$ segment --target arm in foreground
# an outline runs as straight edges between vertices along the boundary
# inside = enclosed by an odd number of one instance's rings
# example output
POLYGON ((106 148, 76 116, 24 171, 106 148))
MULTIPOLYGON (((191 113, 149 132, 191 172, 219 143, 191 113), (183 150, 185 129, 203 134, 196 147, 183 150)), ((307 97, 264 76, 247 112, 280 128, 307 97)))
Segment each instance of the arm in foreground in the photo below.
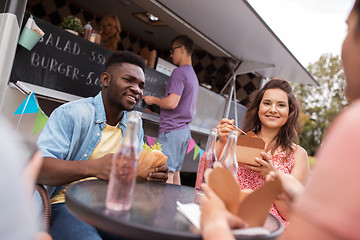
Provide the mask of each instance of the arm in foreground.
POLYGON ((359 146, 358 138, 360 134, 360 129, 357 122, 353 119, 359 119, 360 115, 360 100, 353 103, 336 118, 324 137, 322 145, 318 151, 316 157, 316 164, 312 170, 311 177, 304 192, 297 201, 294 210, 289 226, 282 239, 359 239, 360 208, 358 202, 360 194, 360 188, 358 183, 360 180, 359 170, 360 164, 358 160, 359 146))
POLYGON ((201 227, 202 235, 204 240, 221 239, 235 239, 230 229, 237 228, 243 228, 247 226, 247 225, 243 220, 236 216, 232 214, 226 209, 225 205, 219 197, 205 184, 203 184, 202 187, 206 195, 201 197, 201 206, 200 204, 201 211, 201 227))
MULTIPOLYGON (((295 160, 294 166, 290 174, 293 177, 300 183, 304 186, 306 183, 309 177, 310 170, 307 153, 306 152, 302 147, 298 146, 294 156, 295 160)), ((289 206, 290 205, 286 200, 282 200, 280 199, 275 201, 275 205, 280 215, 281 215, 283 219, 288 220, 289 218, 289 214, 290 214, 292 210, 289 206)))
POLYGON ((275 172, 271 171, 266 177, 266 181, 270 181, 277 178, 281 181, 283 191, 280 197, 280 198, 285 200, 290 203, 294 202, 299 196, 301 196, 305 188, 303 184, 293 176, 291 174, 287 174, 279 171, 275 173, 275 172))
POLYGON ((270 160, 270 156, 264 152, 261 153, 262 159, 258 158, 255 158, 255 161, 262 165, 258 167, 256 166, 245 165, 246 168, 259 173, 264 177, 267 177, 269 173, 275 177, 279 178, 282 182, 285 193, 281 194, 275 202, 276 208, 283 219, 288 220, 292 208, 291 205, 292 198, 294 198, 299 188, 303 189, 303 187, 308 179, 310 170, 307 153, 300 145, 294 154, 294 166, 290 174, 279 172, 281 171, 277 170, 270 160), (292 190, 293 186, 296 189, 292 190))

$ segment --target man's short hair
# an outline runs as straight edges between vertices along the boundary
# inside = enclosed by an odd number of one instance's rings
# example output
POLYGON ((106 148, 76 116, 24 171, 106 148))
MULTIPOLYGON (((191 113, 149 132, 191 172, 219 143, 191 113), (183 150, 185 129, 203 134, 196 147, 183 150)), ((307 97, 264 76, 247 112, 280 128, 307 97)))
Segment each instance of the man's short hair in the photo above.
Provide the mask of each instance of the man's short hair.
POLYGON ((184 46, 188 54, 189 55, 191 56, 194 51, 194 47, 195 48, 193 40, 188 37, 189 36, 183 35, 179 35, 172 40, 172 44, 176 42, 177 43, 178 43, 182 46, 184 46))
POLYGON ((124 50, 125 51, 116 51, 111 55, 107 61, 105 66, 105 70, 109 68, 111 66, 117 64, 126 63, 133 64, 139 66, 144 72, 145 70, 145 63, 142 57, 141 57, 137 54, 136 53, 124 50))

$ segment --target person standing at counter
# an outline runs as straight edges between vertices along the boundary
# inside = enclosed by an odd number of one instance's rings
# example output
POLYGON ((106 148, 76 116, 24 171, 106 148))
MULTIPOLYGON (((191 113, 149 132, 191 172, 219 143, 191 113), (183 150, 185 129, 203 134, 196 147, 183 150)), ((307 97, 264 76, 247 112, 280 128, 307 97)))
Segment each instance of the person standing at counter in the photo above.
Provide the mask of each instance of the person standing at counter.
MULTIPOLYGON (((70 183, 90 177, 94 177, 105 180, 109 178, 113 153, 120 147, 122 135, 126 128, 126 122, 128 114, 142 97, 145 81, 144 73, 145 63, 139 55, 128 51, 116 51, 108 60, 105 67, 105 71, 101 74, 102 90, 97 96, 79 100, 62 105, 53 111, 36 144, 44 156, 43 166, 40 171, 38 182, 47 186, 52 205, 52 215, 50 233, 55 240, 60 239, 102 239, 98 230, 73 216, 65 206, 65 190, 70 183)), ((167 178, 167 166, 162 166, 157 171, 149 174, 148 180, 165 182, 167 178)), ((141 122, 137 135, 138 147, 140 151, 143 144, 143 130, 141 122)))
POLYGON ((152 96, 144 96, 143 99, 147 105, 157 104, 160 108, 160 120, 158 141, 162 146, 163 152, 168 158, 166 165, 169 167, 168 178, 168 183, 181 184, 180 176, 180 172, 191 136, 189 124, 193 119, 197 95, 199 87, 198 79, 192 65, 192 61, 191 57, 194 50, 194 43, 188 36, 180 35, 173 40, 170 52, 173 63, 178 66, 172 73, 166 87, 164 98, 159 98, 152 96))
POLYGON ((99 26, 99 32, 101 36, 101 46, 102 46, 108 49, 115 51, 117 50, 117 46, 120 41, 120 37, 121 27, 120 22, 117 16, 113 14, 108 14, 100 21, 99 26))

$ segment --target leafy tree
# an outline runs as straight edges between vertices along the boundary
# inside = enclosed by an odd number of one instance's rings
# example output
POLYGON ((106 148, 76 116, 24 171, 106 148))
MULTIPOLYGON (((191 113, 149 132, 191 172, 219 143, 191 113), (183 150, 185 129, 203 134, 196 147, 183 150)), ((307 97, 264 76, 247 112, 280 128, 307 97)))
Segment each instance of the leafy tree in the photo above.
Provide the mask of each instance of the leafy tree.
POLYGON ((340 57, 329 54, 324 54, 314 63, 308 65, 308 70, 318 82, 320 86, 317 87, 313 86, 294 84, 294 91, 301 105, 302 111, 299 119, 302 130, 300 138, 300 145, 306 149, 309 155, 313 156, 321 142, 326 131, 330 124, 338 113, 348 104, 344 93, 345 87, 345 79, 340 57))

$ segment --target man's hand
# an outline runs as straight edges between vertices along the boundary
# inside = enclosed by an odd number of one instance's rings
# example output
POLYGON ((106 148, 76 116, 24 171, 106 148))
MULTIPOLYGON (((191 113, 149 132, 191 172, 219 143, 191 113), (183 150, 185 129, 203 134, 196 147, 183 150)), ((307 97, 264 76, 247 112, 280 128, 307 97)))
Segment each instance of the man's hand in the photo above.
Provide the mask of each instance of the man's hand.
POLYGON ((145 108, 145 111, 148 113, 153 114, 155 112, 152 112, 149 108, 145 108))
POLYGON ((156 101, 157 97, 151 96, 143 96, 143 99, 147 105, 151 105, 156 104, 156 101))
POLYGON ((92 174, 91 175, 103 180, 109 180, 112 164, 112 160, 113 154, 107 154, 102 157, 98 159, 88 160, 89 162, 89 170, 92 174))
POLYGON ((168 168, 165 164, 164 166, 158 167, 155 170, 155 172, 150 172, 148 177, 147 178, 148 181, 153 181, 166 182, 168 178, 168 173, 167 175, 168 169, 168 168))
POLYGON ((296 179, 295 177, 290 174, 279 172, 281 171, 275 172, 271 171, 266 177, 266 181, 270 181, 273 179, 280 179, 282 185, 283 191, 283 192, 278 198, 285 201, 287 200, 294 201, 298 196, 302 195, 303 191, 304 191, 304 187, 301 182, 296 179))

